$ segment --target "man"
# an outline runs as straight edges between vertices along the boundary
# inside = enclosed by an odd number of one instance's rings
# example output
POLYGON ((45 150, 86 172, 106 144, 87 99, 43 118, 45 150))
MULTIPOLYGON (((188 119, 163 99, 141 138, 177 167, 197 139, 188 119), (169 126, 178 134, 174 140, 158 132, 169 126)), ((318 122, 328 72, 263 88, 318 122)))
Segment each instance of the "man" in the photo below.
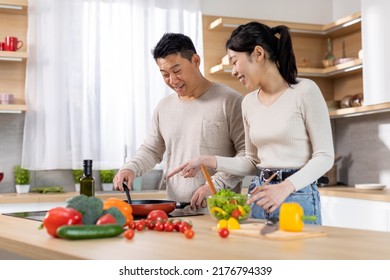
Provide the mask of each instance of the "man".
MULTIPOLYGON (((165 82, 176 94, 172 93, 162 99, 155 109, 150 132, 132 160, 122 166, 114 179, 114 188, 123 192, 122 182, 127 182, 130 187, 136 176, 142 176, 163 160, 164 153, 166 153, 167 166, 168 172, 189 158, 200 155, 208 154, 224 156, 243 156, 245 151, 244 131, 241 110, 242 96, 227 86, 211 82, 204 77, 200 70, 200 58, 190 38, 182 34, 168 33, 162 37, 153 50, 153 55, 165 82)), ((201 173, 196 176, 188 179, 178 176, 167 179, 166 186, 168 199, 180 202, 191 202, 191 208, 206 207, 205 197, 211 195, 211 190, 201 173)), ((233 176, 220 172, 213 171, 212 179, 216 189, 229 188, 240 191, 242 177, 233 176)))

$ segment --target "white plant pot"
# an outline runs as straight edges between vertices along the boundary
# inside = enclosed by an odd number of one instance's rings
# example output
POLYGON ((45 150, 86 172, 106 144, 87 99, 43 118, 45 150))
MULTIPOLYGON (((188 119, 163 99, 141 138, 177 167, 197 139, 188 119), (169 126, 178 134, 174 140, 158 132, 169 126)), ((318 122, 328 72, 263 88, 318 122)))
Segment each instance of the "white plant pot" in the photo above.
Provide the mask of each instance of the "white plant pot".
POLYGON ((102 190, 105 191, 113 191, 113 183, 102 183, 102 190))
POLYGON ((30 185, 22 185, 17 184, 15 185, 16 189, 16 192, 19 193, 28 193, 30 188, 30 185))
POLYGON ((79 193, 80 191, 80 183, 75 183, 75 191, 79 193))

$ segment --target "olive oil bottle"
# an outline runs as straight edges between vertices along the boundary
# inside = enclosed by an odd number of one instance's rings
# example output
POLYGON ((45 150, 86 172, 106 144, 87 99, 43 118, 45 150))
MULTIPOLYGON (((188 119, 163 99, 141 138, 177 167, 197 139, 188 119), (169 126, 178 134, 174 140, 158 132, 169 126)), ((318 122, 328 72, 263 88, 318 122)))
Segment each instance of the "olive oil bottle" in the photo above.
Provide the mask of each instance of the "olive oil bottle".
POLYGON ((92 167, 93 161, 91 160, 84 160, 83 163, 84 171, 83 175, 80 180, 80 194, 82 194, 88 196, 94 196, 95 194, 95 180, 93 176, 92 175, 92 167))

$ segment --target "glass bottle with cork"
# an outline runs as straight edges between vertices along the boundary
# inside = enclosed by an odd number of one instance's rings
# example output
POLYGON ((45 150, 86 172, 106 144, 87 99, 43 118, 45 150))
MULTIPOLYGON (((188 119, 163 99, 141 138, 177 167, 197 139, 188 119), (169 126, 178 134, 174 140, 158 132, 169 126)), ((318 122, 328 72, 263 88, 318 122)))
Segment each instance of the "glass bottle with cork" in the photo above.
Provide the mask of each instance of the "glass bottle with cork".
POLYGON ((84 160, 83 163, 84 171, 83 175, 80 180, 80 195, 93 196, 95 195, 95 180, 93 176, 92 175, 92 169, 93 161, 91 160, 84 160))

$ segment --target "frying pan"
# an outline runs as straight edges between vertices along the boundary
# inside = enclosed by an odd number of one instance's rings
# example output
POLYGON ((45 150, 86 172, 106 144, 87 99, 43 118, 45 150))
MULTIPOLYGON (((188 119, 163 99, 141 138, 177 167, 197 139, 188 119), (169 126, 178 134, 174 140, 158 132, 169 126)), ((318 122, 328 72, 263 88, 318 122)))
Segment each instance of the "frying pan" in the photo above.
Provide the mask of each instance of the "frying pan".
POLYGON ((133 216, 146 216, 153 210, 161 210, 167 213, 167 214, 171 212, 176 209, 181 209, 191 204, 188 202, 178 202, 171 200, 133 200, 131 199, 129 190, 126 184, 123 182, 123 187, 125 191, 127 199, 126 201, 132 206, 133 216))

